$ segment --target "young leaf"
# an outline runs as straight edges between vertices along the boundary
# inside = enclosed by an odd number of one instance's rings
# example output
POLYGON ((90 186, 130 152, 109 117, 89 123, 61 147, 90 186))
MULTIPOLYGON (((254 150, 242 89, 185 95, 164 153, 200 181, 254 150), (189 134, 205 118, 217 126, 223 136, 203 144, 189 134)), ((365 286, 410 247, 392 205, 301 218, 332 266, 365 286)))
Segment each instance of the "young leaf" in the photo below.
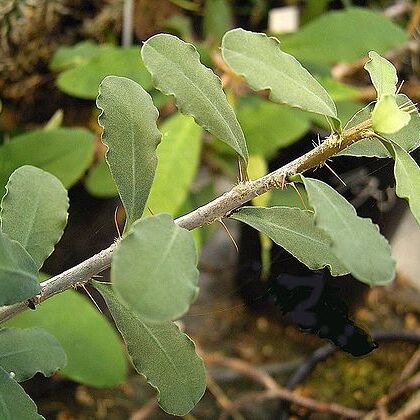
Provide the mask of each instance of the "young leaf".
POLYGON ((14 420, 18 419, 25 420, 45 420, 42 416, 37 413, 37 407, 30 397, 26 394, 23 388, 14 380, 10 374, 0 367, 0 418, 3 420, 14 420))
POLYGON ((111 270, 111 276, 114 288, 118 296, 142 319, 146 321, 164 321, 176 319, 185 313, 198 294, 198 282, 197 257, 193 239, 190 232, 176 225, 171 217, 165 214, 147 217, 136 222, 126 236, 118 246, 114 254, 111 270))
MULTIPOLYGON (((404 127, 395 133, 382 135, 382 136, 403 148, 405 151, 411 151, 417 148, 420 144, 420 116, 417 110, 410 113, 411 117, 409 123, 404 127)), ((342 151, 339 155, 377 157, 391 157, 390 153, 380 140, 376 138, 367 138, 351 145, 342 151)), ((345 129, 351 128, 368 119, 370 116, 373 105, 373 102, 354 115, 352 119, 346 124, 345 129)), ((409 107, 414 109, 414 105, 406 95, 400 94, 396 97, 397 105, 409 107)))
POLYGON ((6 186, 6 193, 1 202, 1 230, 11 238, 19 242, 31 256, 39 270, 45 260, 53 251, 55 245, 61 237, 67 221, 67 210, 69 205, 67 192, 59 180, 49 173, 32 166, 22 166, 13 172, 6 186))
POLYGON ((55 337, 61 345, 67 356, 67 364, 59 373, 72 380, 89 386, 100 387, 111 387, 125 381, 127 372, 127 364, 122 345, 117 333, 108 321, 91 303, 87 298, 73 290, 67 290, 42 303, 35 311, 27 311, 19 314, 7 322, 7 326, 21 328, 40 327, 55 337))
POLYGON ((168 95, 174 95, 178 109, 183 113, 194 117, 197 123, 216 137, 229 145, 247 162, 248 154, 244 136, 241 128, 231 107, 228 102, 222 89, 220 79, 209 69, 202 64, 198 53, 194 46, 186 43, 174 36, 166 34, 158 34, 147 40, 142 47, 142 57, 147 68, 152 75, 155 86, 164 93, 168 95))
POLYGON ((309 111, 328 116, 337 119, 337 113, 335 104, 325 90, 301 64, 292 56, 284 52, 280 48, 279 41, 264 34, 247 31, 239 28, 227 32, 223 38, 222 45, 222 56, 226 63, 237 73, 244 76, 251 87, 255 90, 270 89, 270 99, 275 102, 283 103, 309 111))
POLYGON ((379 232, 378 227, 369 219, 358 217, 353 206, 331 187, 319 180, 302 177, 311 205, 315 211, 315 222, 317 227, 325 231, 331 239, 331 251, 355 278, 372 286, 376 285, 385 284, 393 280, 395 273, 395 263, 392 259, 388 242, 379 232))
POLYGON ((126 228, 142 216, 153 180, 157 164, 156 149, 161 140, 161 135, 156 124, 158 113, 149 94, 137 83, 127 78, 112 76, 108 76, 101 83, 97 100, 97 106, 102 111, 98 121, 103 128, 102 140, 108 147, 106 158, 116 183, 127 215, 126 228))
POLYGON ((408 125, 411 117, 409 113, 399 108, 394 95, 384 95, 376 104, 372 113, 372 127, 377 133, 390 134, 397 132, 408 125))
POLYGON ((67 188, 73 185, 84 173, 88 168, 93 160, 94 150, 94 135, 87 130, 76 128, 59 128, 47 131, 42 130, 35 130, 12 138, 11 141, 0 146, 0 189, 4 189, 9 177, 13 172, 17 168, 24 165, 31 165, 42 169, 56 176, 63 184, 67 188))
POLYGON ((32 378, 35 374, 39 372, 48 377, 66 365, 67 360, 65 352, 56 338, 40 328, 35 327, 26 329, 6 328, 0 329, 0 366, 8 372, 13 372, 15 380, 19 382, 32 378))
POLYGON ((395 159, 395 164, 396 194, 400 197, 408 200, 411 211, 419 224, 420 226, 420 168, 412 157, 403 149, 394 143, 392 146, 394 151, 395 159))
POLYGON ((147 203, 146 207, 151 209, 154 214, 159 213, 168 213, 174 216, 188 195, 190 187, 198 169, 201 149, 201 137, 202 131, 192 118, 179 114, 175 114, 164 121, 160 129, 163 134, 162 142, 157 149, 158 160, 158 164, 155 177, 147 203))
POLYGON ((316 67, 325 67, 328 73, 331 65, 340 62, 352 62, 361 58, 370 50, 374 50, 380 54, 402 45, 408 41, 408 34, 398 25, 382 14, 365 8, 348 7, 343 10, 329 12, 305 25, 298 32, 288 35, 282 42, 283 50, 293 55, 300 61, 316 67))
POLYGON ((37 267, 31 257, 19 243, 11 239, 4 233, 0 231, 0 306, 5 305, 10 305, 33 297, 41 291, 37 277, 38 272, 37 267))
POLYGON ((230 217, 241 221, 268 235, 275 243, 281 246, 303 263, 313 270, 317 270, 328 266, 333 276, 343 275, 349 272, 331 251, 330 246, 330 238, 320 229, 315 226, 314 217, 312 212, 296 208, 282 207, 244 207, 230 217))
POLYGON ((206 380, 203 362, 196 354, 194 344, 188 336, 180 331, 173 322, 146 323, 119 301, 112 291, 110 285, 104 283, 94 282, 95 287, 99 290, 104 298, 118 329, 122 335, 127 345, 128 352, 137 371, 146 377, 147 381, 158 391, 158 399, 160 407, 168 413, 179 416, 185 415, 194 408, 205 392, 206 386, 206 380))
POLYGON ((370 60, 366 63, 364 67, 368 72, 375 88, 377 92, 379 101, 384 95, 395 95, 396 91, 396 85, 398 81, 397 73, 395 67, 387 60, 374 51, 370 51, 369 56, 370 60))

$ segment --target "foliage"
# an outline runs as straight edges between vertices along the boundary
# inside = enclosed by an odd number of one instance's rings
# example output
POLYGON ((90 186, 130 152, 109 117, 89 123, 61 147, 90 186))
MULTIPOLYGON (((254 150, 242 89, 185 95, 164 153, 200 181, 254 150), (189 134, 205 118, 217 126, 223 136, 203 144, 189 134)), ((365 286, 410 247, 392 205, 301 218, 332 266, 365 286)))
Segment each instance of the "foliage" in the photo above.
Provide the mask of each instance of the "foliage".
POLYGON ((67 365, 60 371, 65 377, 84 384, 97 387, 109 387, 117 385, 125 380, 127 372, 127 365, 125 355, 118 337, 108 320, 104 317, 92 306, 87 298, 72 290, 68 290, 51 299, 47 300, 34 311, 25 312, 18 315, 8 322, 6 326, 20 328, 31 328, 38 326, 56 338, 64 350, 67 356, 67 365))
POLYGON ((120 76, 129 78, 140 84, 147 90, 151 90, 151 82, 149 74, 139 59, 137 46, 127 49, 107 45, 103 46, 99 46, 89 41, 85 41, 72 47, 63 47, 58 50, 52 60, 50 65, 53 71, 65 70, 59 74, 56 83, 61 90, 69 95, 84 99, 95 99, 97 95, 100 82, 108 75, 120 76))
POLYGON ((171 322, 161 322, 147 323, 120 302, 113 293, 110 285, 96 282, 95 285, 105 299, 118 328, 124 339, 136 370, 145 376, 151 385, 157 389, 159 403, 162 409, 172 414, 181 416, 187 414, 201 398, 205 390, 205 374, 202 360, 195 353, 194 343, 171 322))
MULTIPOLYGON (((103 142, 108 148, 105 158, 90 169, 94 152, 93 134, 81 129, 60 128, 60 117, 46 128, 17 136, 0 146, 0 183, 7 189, 1 204, 0 261, 0 306, 28 301, 30 306, 41 302, 38 272, 63 233, 67 218, 68 200, 65 188, 72 186, 90 167, 85 185, 97 196, 111 196, 118 192, 127 215, 124 235, 114 244, 110 283, 92 283, 100 292, 125 343, 135 369, 156 388, 160 406, 170 414, 185 416, 201 398, 206 388, 205 368, 191 340, 173 322, 186 313, 198 292, 197 254, 193 234, 200 244, 205 234, 186 231, 174 217, 212 199, 213 185, 199 193, 190 191, 201 157, 203 130, 221 142, 210 151, 241 158, 241 168, 248 166, 250 177, 262 177, 267 169, 267 159, 305 134, 314 120, 325 120, 332 134, 323 142, 324 150, 337 150, 349 130, 356 131, 362 139, 340 154, 394 157, 397 195, 409 201, 410 208, 419 222, 420 169, 409 153, 419 146, 419 115, 410 99, 397 93, 396 71, 392 64, 371 50, 366 68, 378 95, 375 102, 357 112, 343 128, 334 98, 345 103, 355 97, 356 91, 317 74, 315 78, 297 59, 301 59, 309 68, 320 68, 337 60, 354 60, 367 53, 366 47, 382 52, 407 40, 403 31, 378 14, 355 8, 314 18, 319 13, 313 5, 307 8, 308 23, 302 30, 279 41, 264 34, 234 28, 223 36, 221 53, 232 78, 239 76, 254 90, 269 90, 268 100, 256 96, 235 101, 231 91, 224 92, 219 76, 202 64, 197 48, 170 34, 155 35, 144 43, 140 57, 137 47, 126 50, 87 42, 58 51, 50 66, 61 73, 57 81, 62 90, 78 97, 92 99, 101 80, 97 102, 103 142), (180 112, 161 122, 150 93, 154 87, 166 95, 172 95, 180 112), (327 25, 334 34, 328 42, 321 43, 327 25)), ((352 205, 331 186, 291 170, 283 175, 285 187, 253 200, 259 207, 230 208, 224 215, 250 225, 279 244, 314 271, 326 267, 336 276, 348 273, 371 286, 389 283, 396 273, 388 242, 370 220, 359 217, 352 205)), ((0 367, 1 417, 10 418, 9 411, 23 418, 40 418, 33 403, 17 382, 40 372, 48 376, 58 369, 67 377, 94 386, 110 386, 125 380, 126 364, 121 343, 107 320, 74 291, 68 290, 42 303, 37 310, 16 315, 0 333, 0 367), (23 353, 9 352, 18 345, 23 353)), ((205 33, 214 42, 229 25, 227 11, 223 27, 213 27, 215 4, 228 5, 222 1, 206 1, 208 12, 205 33)), ((231 194, 239 195, 251 187, 241 172, 241 182, 231 194)), ((265 192, 275 185, 263 179, 265 192)), ((230 198, 229 192, 215 203, 230 198)), ((220 220, 210 214, 206 221, 220 220)))
POLYGON ((142 319, 149 322, 166 321, 177 319, 185 313, 198 294, 198 281, 197 258, 193 239, 190 232, 176 225, 166 213, 139 219, 131 228, 116 249, 111 272, 111 277, 117 296, 133 311, 142 319), (146 254, 147 258, 137 258, 146 254))
POLYGON ((379 13, 362 8, 350 7, 343 10, 329 12, 303 26, 301 30, 289 36, 282 40, 282 48, 287 52, 294 55, 298 59, 312 68, 325 69, 328 65, 340 62, 350 62, 355 61, 366 55, 369 50, 374 50, 380 54, 397 47, 407 41, 407 35, 404 30, 379 13))
POLYGON ((139 85, 130 79, 112 76, 107 76, 100 85, 97 106, 102 112, 99 118, 99 122, 104 129, 103 140, 108 147, 106 158, 118 188, 127 216, 126 226, 128 227, 142 215, 153 180, 157 164, 156 149, 161 140, 161 136, 156 124, 158 113, 149 94, 139 85), (124 96, 123 100, 118 100, 122 95, 124 96), (120 115, 126 116, 122 121, 120 115))
POLYGON ((24 165, 32 165, 50 173, 58 178, 67 189, 77 182, 92 162, 94 150, 94 137, 92 133, 85 129, 73 128, 58 128, 46 131, 44 130, 34 130, 14 137, 8 142, 0 146, 0 188, 4 189, 9 177, 14 170, 24 165))
POLYGON ((198 53, 193 45, 185 43, 176 37, 164 33, 153 37, 144 43, 142 50, 142 56, 145 64, 153 78, 153 82, 157 88, 167 95, 174 95, 179 110, 184 114, 193 116, 197 123, 205 129, 235 149, 246 163, 248 157, 248 153, 243 133, 234 113, 227 100, 222 90, 220 80, 212 71, 201 64, 198 53))
POLYGON ((66 190, 58 179, 49 173, 37 168, 25 165, 20 167, 12 173, 6 186, 6 193, 1 202, 1 228, 4 233, 21 244, 31 256, 39 270, 45 260, 53 251, 55 245, 61 237, 67 221, 68 198, 66 190))

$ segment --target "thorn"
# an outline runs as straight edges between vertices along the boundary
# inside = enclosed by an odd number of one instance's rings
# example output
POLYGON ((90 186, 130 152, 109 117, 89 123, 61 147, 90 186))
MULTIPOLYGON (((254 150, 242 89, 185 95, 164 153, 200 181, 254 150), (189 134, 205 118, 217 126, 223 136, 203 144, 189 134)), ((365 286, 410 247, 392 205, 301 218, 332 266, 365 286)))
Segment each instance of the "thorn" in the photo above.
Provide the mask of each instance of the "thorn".
POLYGON ((290 184, 294 190, 295 190, 299 197, 302 203, 304 208, 306 209, 304 210, 308 210, 306 206, 306 204, 299 190, 294 182, 291 182, 290 184))
POLYGON ((403 85, 405 81, 403 80, 402 80, 399 87, 398 88, 396 92, 396 94, 399 94, 403 85))
POLYGON ((345 186, 347 186, 346 184, 334 170, 325 162, 324 161, 324 166, 328 168, 333 174, 333 175, 337 177, 341 183, 345 186))
POLYGON ((119 227, 117 215, 118 213, 119 206, 118 205, 115 209, 114 214, 114 222, 119 239, 121 239, 121 233, 119 227))
POLYGON ((226 225, 222 220, 223 219, 218 219, 218 220, 221 224, 227 233, 229 237, 233 243, 237 252, 238 253, 239 253, 239 249, 238 246, 235 241, 233 237, 228 229, 226 225))
POLYGON ((99 306, 93 297, 84 284, 81 285, 81 286, 84 290, 88 296, 94 304, 100 313, 103 314, 103 313, 99 306))
POLYGON ((98 275, 93 275, 90 277, 95 278, 103 278, 103 275, 100 275, 96 274, 98 275))
POLYGON ((151 207, 147 207, 148 210, 152 216, 154 216, 154 212, 149 208, 151 207))
POLYGON ((286 175, 284 174, 280 174, 281 178, 280 180, 276 179, 273 182, 274 187, 279 189, 283 190, 286 184, 286 175))

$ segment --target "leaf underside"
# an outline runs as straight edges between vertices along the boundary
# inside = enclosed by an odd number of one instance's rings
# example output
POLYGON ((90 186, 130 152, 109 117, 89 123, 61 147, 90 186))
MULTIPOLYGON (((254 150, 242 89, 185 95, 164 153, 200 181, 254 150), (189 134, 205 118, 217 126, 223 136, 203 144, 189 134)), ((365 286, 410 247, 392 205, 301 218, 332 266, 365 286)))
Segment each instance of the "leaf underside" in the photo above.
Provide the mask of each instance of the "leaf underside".
POLYGON ((419 225, 420 225, 420 168, 412 157, 403 149, 397 145, 393 144, 392 146, 394 151, 395 159, 395 168, 394 170, 396 182, 396 193, 400 198, 407 199, 411 210, 419 225))
POLYGON ((188 336, 180 331, 173 322, 146 323, 123 305, 114 294, 109 284, 94 282, 95 286, 103 296, 114 320, 127 345, 128 352, 137 371, 146 377, 147 381, 158 391, 158 399, 160 407, 165 411, 171 414, 181 416, 185 415, 194 408, 203 395, 206 388, 206 380, 203 362, 196 354, 194 344, 188 336))
POLYGON ((11 238, 19 242, 31 256, 39 269, 47 257, 53 252, 55 244, 60 240, 67 222, 67 211, 69 203, 66 189, 56 177, 38 168, 31 166, 22 166, 11 175, 6 186, 6 193, 1 202, 1 230, 11 238))
POLYGON ((230 31, 225 34, 222 44, 222 55, 225 62, 238 74, 244 76, 249 85, 255 90, 270 89, 270 99, 275 102, 283 103, 337 119, 337 111, 334 103, 326 91, 300 63, 292 56, 280 50, 279 41, 264 34, 247 31, 239 28, 230 31))
POLYGON ((114 289, 119 297, 131 309, 135 311, 140 318, 146 321, 167 321, 177 319, 185 313, 198 294, 198 280, 197 257, 193 238, 190 232, 176 225, 171 217, 166 214, 160 214, 155 216, 147 217, 137 221, 119 244, 114 254, 111 270, 111 276, 114 289))
POLYGON ((233 148, 242 158, 247 163, 248 153, 244 136, 233 110, 229 104, 223 91, 220 80, 212 71, 201 63, 198 52, 193 45, 185 43, 175 36, 166 34, 159 34, 149 38, 144 44, 141 52, 145 64, 152 76, 155 87, 167 95, 174 95, 177 107, 182 113, 192 116, 200 126, 233 148))
POLYGON ((30 256, 22 246, 18 242, 11 239, 4 233, 0 231, 0 306, 5 305, 10 305, 33 297, 40 292, 41 289, 38 280, 38 270, 36 265, 30 256))
POLYGON ((354 207, 332 188, 323 182, 315 179, 302 177, 311 206, 315 209, 315 222, 317 227, 325 231, 331 239, 331 250, 341 262, 355 278, 372 286, 389 283, 395 277, 395 263, 391 256, 389 243, 379 232, 378 227, 369 219, 362 218, 357 215, 354 207))
POLYGON ((55 337, 38 327, 25 329, 9 328, 0 329, 0 366, 8 372, 13 372, 15 380, 19 382, 32 378, 35 374, 39 372, 46 376, 50 376, 55 372, 62 368, 66 365, 67 359, 65 352, 55 337))
POLYGON ((312 270, 317 270, 328 266, 334 276, 347 274, 348 271, 331 251, 330 246, 330 238, 320 229, 315 226, 314 217, 313 212, 296 208, 282 207, 243 207, 231 217, 243 222, 266 234, 277 244, 284 248, 312 270))
POLYGON ((97 106, 102 112, 99 118, 99 122, 103 129, 102 141, 107 145, 108 149, 106 157, 126 212, 126 229, 136 220, 142 216, 154 177, 157 164, 156 149, 161 140, 161 135, 156 124, 158 113, 149 94, 137 83, 124 77, 108 76, 101 83, 97 100, 97 106))

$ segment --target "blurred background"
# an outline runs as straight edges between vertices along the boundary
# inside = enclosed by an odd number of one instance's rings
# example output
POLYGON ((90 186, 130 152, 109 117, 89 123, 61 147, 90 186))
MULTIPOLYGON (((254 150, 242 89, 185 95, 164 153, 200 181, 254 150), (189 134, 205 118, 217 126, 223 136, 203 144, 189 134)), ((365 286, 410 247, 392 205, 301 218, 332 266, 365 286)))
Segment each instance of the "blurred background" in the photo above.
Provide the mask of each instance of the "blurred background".
MULTIPOLYGON (((105 146, 101 143, 95 101, 101 79, 110 74, 131 78, 147 89, 160 113, 159 125, 167 140, 158 150, 159 166, 148 204, 151 213, 166 212, 176 217, 185 214, 231 188, 238 180, 236 155, 221 142, 191 124, 189 119, 177 113, 173 99, 155 90, 140 57, 141 42, 158 32, 169 32, 196 46, 203 63, 219 75, 244 132, 250 153, 249 178, 259 177, 312 149, 315 143, 329 134, 329 124, 317 115, 268 102, 266 92, 254 92, 223 63, 218 49, 224 32, 235 27, 267 33, 280 39, 283 50, 295 56, 317 78, 335 100, 340 118, 346 121, 377 96, 363 67, 371 49, 385 56, 398 68, 402 91, 418 104, 420 96, 420 1, 401 0, 331 1, 205 0, 0 0, 0 187, 3 191, 9 175, 18 167, 28 163, 55 174, 70 191, 70 219, 63 238, 43 268, 46 276, 57 274, 107 247, 118 235, 115 223, 123 223, 124 215, 105 159, 105 146)), ((392 163, 389 159, 340 157, 330 164, 341 180, 325 167, 310 174, 336 187, 357 209, 360 216, 372 218, 391 242, 399 273, 391 286, 368 288, 349 276, 334 279, 325 272, 311 272, 283 249, 249 227, 230 220, 224 226, 207 226, 193 231, 200 254, 200 295, 190 312, 179 323, 195 341, 208 369, 208 391, 187 419, 376 418, 420 419, 420 229, 395 194, 392 163), (325 292, 315 310, 320 327, 329 327, 328 339, 303 331, 286 315, 311 296, 313 285, 322 282, 325 292), (308 284, 285 292, 278 279, 304 279, 308 284), (350 328, 348 344, 337 348, 338 338, 350 328), (278 285, 277 303, 266 292, 278 285)), ((41 326, 56 336, 68 354, 69 363, 62 373, 51 378, 36 377, 23 385, 47 419, 164 419, 173 417, 158 409, 153 390, 130 366, 115 327, 100 314, 84 290, 70 290, 45 302, 35 311, 23 313, 7 324, 15 326, 41 326)), ((305 206, 305 192, 287 188, 259 197, 254 204, 305 206)), ((100 297, 89 289, 98 305, 103 307, 100 297)), ((412 154, 419 163, 420 152, 412 154)))

